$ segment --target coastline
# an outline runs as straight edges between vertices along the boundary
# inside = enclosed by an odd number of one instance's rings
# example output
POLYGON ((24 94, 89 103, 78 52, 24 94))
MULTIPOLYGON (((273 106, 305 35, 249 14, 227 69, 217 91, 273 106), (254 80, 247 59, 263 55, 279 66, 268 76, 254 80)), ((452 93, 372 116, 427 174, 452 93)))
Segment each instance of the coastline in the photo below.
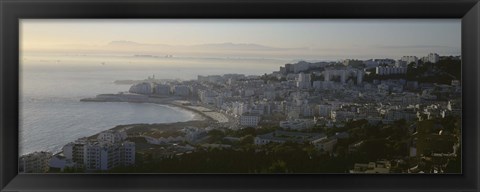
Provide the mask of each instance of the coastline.
MULTIPOLYGON (((160 105, 163 107, 172 108, 170 109, 188 112, 192 114, 191 118, 185 121, 172 122, 166 123, 146 123, 124 124, 120 124, 104 129, 103 131, 112 130, 124 130, 129 132, 133 134, 141 131, 143 128, 148 127, 156 129, 165 129, 169 128, 174 129, 180 129, 189 126, 201 125, 203 126, 211 124, 216 121, 203 112, 183 105, 179 103, 174 103, 180 98, 170 97, 166 98, 158 97, 149 97, 148 100, 141 101, 135 100, 131 101, 125 100, 104 100, 106 99, 98 100, 95 98, 88 98, 79 100, 82 102, 112 102, 119 103, 117 102, 132 103, 148 103, 160 105)), ((102 131, 100 131, 84 137, 86 138, 93 139, 97 137, 102 131)), ((59 150, 44 150, 51 152, 55 155, 62 153, 61 149, 63 145, 62 145, 59 150)), ((69 141, 66 143, 73 142, 78 139, 83 137, 79 137, 69 141)), ((117 94, 107 94, 110 95, 119 95, 117 94)))
MULTIPOLYGON (((121 93, 119 94, 102 94, 98 95, 94 98, 87 98, 79 100, 82 102, 116 102, 139 103, 147 103, 156 104, 171 108, 178 110, 183 110, 191 112, 193 114, 193 118, 191 120, 178 122, 168 123, 164 123, 142 124, 143 123, 133 124, 117 125, 104 131, 109 130, 125 131, 129 135, 139 135, 147 131, 152 130, 176 130, 181 129, 185 127, 191 126, 195 127, 199 126, 203 128, 213 123, 219 122, 220 121, 210 116, 209 116, 208 112, 203 111, 190 106, 183 105, 181 98, 175 97, 152 97, 143 95, 133 94, 127 94, 121 93)), ((92 135, 85 137, 89 139, 94 139, 102 132, 99 132, 92 135)))
POLYGON ((182 102, 182 98, 178 97, 164 97, 141 95, 140 94, 124 93, 123 92, 118 94, 102 94, 98 95, 94 98, 86 98, 79 100, 82 102, 118 102, 141 103, 146 103, 159 104, 171 107, 178 108, 192 112, 195 114, 194 119, 204 118, 210 121, 224 123, 228 122, 228 118, 224 116, 217 114, 210 114, 213 113, 218 113, 211 111, 213 110, 200 106, 196 106, 186 105, 182 102))
MULTIPOLYGON (((148 103, 161 105, 176 110, 181 110, 190 112, 193 114, 192 118, 186 121, 173 122, 169 123, 146 123, 124 124, 120 124, 95 133, 88 136, 77 138, 68 142, 73 142, 78 139, 82 138, 95 139, 101 132, 109 130, 122 130, 126 131, 128 135, 138 135, 144 133, 149 130, 155 130, 159 131, 168 130, 176 130, 191 126, 192 127, 205 128, 213 124, 220 123, 229 123, 229 117, 221 113, 200 105, 191 105, 181 97, 168 97, 150 96, 126 93, 120 93, 118 94, 100 94, 93 98, 88 98, 80 99, 81 102, 108 102, 141 103, 148 103)), ((48 151, 56 155, 61 154, 62 150, 48 151)))

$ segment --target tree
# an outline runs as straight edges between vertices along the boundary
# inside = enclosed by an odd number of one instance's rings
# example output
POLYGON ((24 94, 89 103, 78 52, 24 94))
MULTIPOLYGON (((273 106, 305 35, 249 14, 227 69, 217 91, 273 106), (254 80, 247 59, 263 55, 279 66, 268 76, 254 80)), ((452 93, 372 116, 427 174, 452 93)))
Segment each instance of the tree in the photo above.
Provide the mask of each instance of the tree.
POLYGON ((236 136, 243 137, 241 136, 254 135, 255 137, 256 133, 256 129, 252 127, 246 127, 248 128, 241 129, 235 132, 234 135, 236 136))
POLYGON ((268 172, 273 173, 286 173, 288 172, 286 162, 282 160, 278 160, 274 162, 273 162, 271 166, 267 169, 268 172))
POLYGON ((213 142, 220 141, 224 136, 225 138, 225 134, 224 132, 220 130, 215 129, 213 130, 212 130, 208 132, 208 136, 210 136, 210 141, 213 142))
POLYGON ((240 142, 239 143, 240 146, 245 150, 255 149, 254 148, 254 137, 252 135, 248 135, 246 136, 241 138, 240 142))

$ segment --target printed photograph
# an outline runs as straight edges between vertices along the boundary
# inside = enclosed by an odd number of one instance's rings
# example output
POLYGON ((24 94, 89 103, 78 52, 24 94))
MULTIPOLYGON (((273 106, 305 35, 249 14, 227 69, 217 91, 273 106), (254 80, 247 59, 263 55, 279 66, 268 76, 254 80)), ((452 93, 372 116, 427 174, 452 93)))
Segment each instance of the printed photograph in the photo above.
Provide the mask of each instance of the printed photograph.
POLYGON ((461 19, 191 19, 20 19, 19 96, 19 173, 24 174, 36 173, 95 174, 167 173, 278 174, 462 174, 462 96, 461 19))

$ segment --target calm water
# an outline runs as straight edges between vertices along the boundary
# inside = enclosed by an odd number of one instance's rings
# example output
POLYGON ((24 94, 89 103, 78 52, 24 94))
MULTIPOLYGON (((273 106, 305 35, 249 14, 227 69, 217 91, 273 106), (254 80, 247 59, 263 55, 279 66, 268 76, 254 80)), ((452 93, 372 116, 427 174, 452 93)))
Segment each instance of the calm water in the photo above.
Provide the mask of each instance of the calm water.
POLYGON ((129 85, 116 85, 112 81, 122 79, 143 79, 154 73, 157 78, 182 79, 194 79, 198 75, 233 73, 260 74, 277 70, 285 61, 262 59, 258 60, 226 59, 217 59, 207 58, 201 59, 185 58, 181 59, 151 58, 88 56, 65 55, 61 56, 49 55, 23 56, 20 78, 21 84, 19 144, 20 155, 36 151, 59 151, 63 145, 80 137, 89 136, 121 124, 146 123, 163 123, 187 121, 193 119, 195 115, 190 112, 162 105, 152 104, 126 103, 98 103, 80 102, 80 98, 91 97, 103 93, 115 93, 128 90, 129 85))

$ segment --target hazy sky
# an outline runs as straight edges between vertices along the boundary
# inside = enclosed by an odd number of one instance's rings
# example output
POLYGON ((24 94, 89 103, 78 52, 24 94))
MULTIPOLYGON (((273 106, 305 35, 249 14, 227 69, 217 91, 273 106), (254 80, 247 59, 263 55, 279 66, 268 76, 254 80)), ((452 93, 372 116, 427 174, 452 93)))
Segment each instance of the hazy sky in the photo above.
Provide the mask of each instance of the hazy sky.
POLYGON ((183 19, 171 20, 160 19, 138 20, 75 20, 67 19, 61 20, 25 19, 21 21, 21 51, 80 52, 113 53, 119 52, 137 54, 141 53, 150 54, 198 55, 206 54, 210 56, 214 55, 243 56, 285 57, 315 59, 368 58, 385 57, 400 57, 404 55, 411 55, 422 56, 434 51, 442 55, 459 55, 461 48, 461 23, 459 19, 425 20, 325 20, 320 19, 300 20, 234 20, 228 19, 218 20, 187 20, 183 19), (249 50, 248 46, 233 46, 226 50, 223 43, 246 44, 255 44, 262 45, 261 50, 249 50), (130 41, 140 44, 134 45, 111 45, 111 41, 130 41), (194 47, 202 44, 223 44, 210 47, 194 47))

